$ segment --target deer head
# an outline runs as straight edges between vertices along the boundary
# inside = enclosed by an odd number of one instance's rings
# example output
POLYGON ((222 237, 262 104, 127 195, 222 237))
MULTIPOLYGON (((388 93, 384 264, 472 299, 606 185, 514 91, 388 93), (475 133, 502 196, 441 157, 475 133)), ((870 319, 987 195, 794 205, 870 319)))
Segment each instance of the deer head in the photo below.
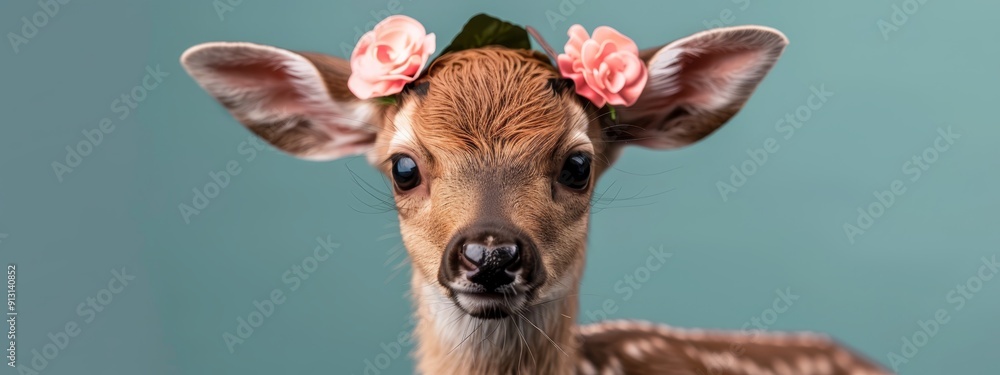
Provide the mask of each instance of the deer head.
MULTIPOLYGON (((514 356, 467 353, 466 363, 447 365, 442 359, 470 330, 462 328, 449 333, 446 320, 487 323, 516 315, 536 317, 545 337, 564 350, 577 346, 564 316, 575 316, 575 296, 583 269, 590 202, 596 181, 627 144, 666 150, 690 145, 714 132, 738 112, 784 50, 788 40, 778 31, 763 27, 736 27, 706 31, 639 53, 649 75, 644 88, 631 107, 599 108, 577 94, 546 55, 532 51, 497 47, 468 49, 442 55, 390 102, 359 98, 348 89, 351 65, 344 59, 316 53, 292 51, 248 43, 207 43, 188 49, 181 61, 189 73, 251 131, 288 154, 308 160, 328 160, 362 154, 392 182, 402 238, 413 265, 414 292, 421 321, 421 369, 429 373, 451 373, 455 369, 478 374, 473 369, 513 369, 515 365, 498 363, 514 356)), ((567 360, 552 358, 548 373, 564 373, 567 360)))

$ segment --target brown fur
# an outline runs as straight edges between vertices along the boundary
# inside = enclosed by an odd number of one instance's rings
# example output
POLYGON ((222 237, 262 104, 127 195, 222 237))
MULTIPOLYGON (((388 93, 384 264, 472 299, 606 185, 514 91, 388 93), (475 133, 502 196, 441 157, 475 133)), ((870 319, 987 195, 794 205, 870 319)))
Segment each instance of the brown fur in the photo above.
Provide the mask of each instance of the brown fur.
MULTIPOLYGON (((505 214, 519 227, 529 231, 542 248, 583 249, 589 203, 587 195, 556 190, 559 199, 553 202, 551 176, 558 172, 567 153, 575 146, 585 146, 589 152, 600 152, 601 144, 571 144, 567 138, 575 127, 587 130, 590 136, 600 137, 600 128, 596 121, 590 124, 574 96, 555 95, 548 85, 548 79, 557 77, 557 72, 539 55, 526 51, 489 48, 463 51, 447 55, 436 61, 424 79, 432 83, 426 96, 406 96, 401 107, 412 108, 412 114, 404 110, 396 115, 406 117, 416 137, 406 150, 413 154, 424 174, 427 192, 398 194, 397 199, 405 240, 417 266, 428 279, 433 279, 443 246, 461 226, 472 221, 475 215, 489 209, 483 204, 491 197, 506 203, 505 214), (548 207, 543 211, 532 207, 548 207)), ((570 251, 550 252, 544 257, 553 277, 559 276, 583 253, 570 251)), ((384 160, 400 150, 388 145, 397 132, 391 120, 388 131, 380 133, 376 148, 380 156, 375 160, 384 160)), ((382 163, 387 174, 390 163, 382 163)))
POLYGON ((474 49, 446 55, 434 62, 422 80, 431 83, 430 88, 414 118, 421 130, 420 141, 428 148, 445 154, 486 159, 499 163, 524 156, 531 156, 541 152, 554 152, 567 131, 569 119, 566 109, 570 98, 562 96, 553 101, 554 94, 547 86, 548 80, 560 76, 553 67, 542 61, 543 57, 529 51, 494 48, 474 49))

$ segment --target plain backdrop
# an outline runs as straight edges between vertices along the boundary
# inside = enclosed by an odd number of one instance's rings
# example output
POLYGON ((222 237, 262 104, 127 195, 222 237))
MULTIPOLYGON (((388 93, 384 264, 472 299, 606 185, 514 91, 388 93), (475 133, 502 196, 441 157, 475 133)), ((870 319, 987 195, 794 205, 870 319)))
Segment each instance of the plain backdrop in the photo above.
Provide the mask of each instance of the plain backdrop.
MULTIPOLYGON (((996 1, 892 1, 609 1, 587 0, 488 1, 401 0, 337 1, 68 1, 34 32, 23 24, 44 9, 35 1, 4 2, 0 9, 0 88, 0 261, 17 264, 18 366, 39 366, 48 374, 363 374, 369 362, 382 365, 381 374, 411 374, 410 343, 394 344, 409 328, 408 276, 394 212, 381 208, 370 189, 388 193, 387 182, 359 157, 325 163, 300 161, 268 148, 254 149, 251 135, 184 73, 177 59, 187 47, 206 41, 247 41, 343 56, 360 34, 392 10, 417 18, 446 45, 472 15, 483 12, 537 28, 560 49, 572 24, 613 26, 644 47, 657 46, 713 26, 757 24, 780 28, 792 40, 788 50, 740 114, 725 127, 696 146, 674 151, 628 149, 597 187, 579 321, 590 322, 608 304, 607 318, 647 319, 679 326, 739 329, 757 318, 770 330, 810 330, 828 333, 886 365, 915 336, 920 343, 899 368, 900 374, 995 374, 1000 337, 1000 280, 977 276, 984 261, 1000 253, 996 189, 1000 185, 996 88, 1000 85, 996 1), (199 213, 185 220, 178 209, 232 162, 239 171, 199 213), (897 179, 906 187, 864 232, 850 237, 844 231, 897 179), (960 136, 916 177, 906 164, 926 151, 947 128, 960 136), (103 118, 111 130, 66 173, 52 169, 98 130, 103 118), (319 239, 340 245, 305 278, 285 273, 309 260, 319 239), (167 75, 126 113, 120 101, 157 68, 167 75), (734 193, 720 194, 718 183, 732 183, 733 167, 754 170, 734 193), (224 338, 250 317, 257 327, 231 350, 224 338), (747 155, 772 137, 780 148, 761 164, 747 155), (778 121, 796 113, 809 118, 790 135, 775 128, 778 121), (941 309, 949 319, 923 341, 921 322, 930 320, 941 309), (819 109, 802 110, 815 88, 834 93, 819 109), (645 267, 651 247, 672 254, 655 272, 645 267), (779 290, 799 297, 783 312, 771 311, 779 290), (257 312, 277 289, 281 302, 265 317, 257 312), (956 287, 969 283, 977 291, 957 300, 956 287), (645 280, 626 292, 625 275, 645 280), (11 45, 14 34, 29 42, 11 45)), ((5 365, 0 373, 18 373, 5 365)))

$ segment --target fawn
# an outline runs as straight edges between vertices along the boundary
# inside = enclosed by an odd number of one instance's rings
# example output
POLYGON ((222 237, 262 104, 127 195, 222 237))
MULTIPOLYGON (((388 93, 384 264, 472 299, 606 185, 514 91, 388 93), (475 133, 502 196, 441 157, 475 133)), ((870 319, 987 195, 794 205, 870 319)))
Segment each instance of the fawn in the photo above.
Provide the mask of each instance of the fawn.
POLYGON ((344 59, 316 53, 298 52, 248 43, 206 43, 188 49, 180 60, 191 76, 251 131, 279 149, 302 159, 327 160, 361 154, 392 181, 403 242, 413 265, 412 290, 416 311, 417 373, 434 375, 471 374, 887 374, 886 370, 824 336, 811 334, 758 334, 687 330, 641 322, 619 321, 577 326, 578 295, 585 260, 590 201, 596 181, 628 144, 666 150, 689 145, 707 137, 737 113, 780 56, 788 42, 782 33, 766 27, 746 26, 707 30, 639 54, 648 69, 648 81, 633 107, 612 112, 591 105, 569 90, 548 56, 534 51, 493 46, 463 50, 440 56, 391 103, 360 99, 347 89, 352 66, 344 59))

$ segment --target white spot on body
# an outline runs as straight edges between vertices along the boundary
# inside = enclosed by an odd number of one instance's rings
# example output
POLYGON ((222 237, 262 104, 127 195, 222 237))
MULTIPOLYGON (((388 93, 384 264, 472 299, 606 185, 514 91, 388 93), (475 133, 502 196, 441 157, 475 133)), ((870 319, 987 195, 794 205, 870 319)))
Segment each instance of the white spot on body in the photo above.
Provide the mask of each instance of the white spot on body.
POLYGON ((638 342, 626 342, 623 347, 623 351, 628 355, 636 359, 640 359, 641 360, 643 356, 643 352, 640 348, 638 342))
POLYGON ((624 368, 622 364, 618 358, 612 357, 609 360, 608 366, 602 371, 601 375, 624 375, 624 368))
POLYGON ((779 360, 775 360, 772 365, 777 375, 796 375, 788 364, 783 361, 779 360))
POLYGON ((589 361, 585 359, 581 359, 581 361, 578 366, 579 370, 579 375, 597 375, 597 371, 595 367, 589 361))

